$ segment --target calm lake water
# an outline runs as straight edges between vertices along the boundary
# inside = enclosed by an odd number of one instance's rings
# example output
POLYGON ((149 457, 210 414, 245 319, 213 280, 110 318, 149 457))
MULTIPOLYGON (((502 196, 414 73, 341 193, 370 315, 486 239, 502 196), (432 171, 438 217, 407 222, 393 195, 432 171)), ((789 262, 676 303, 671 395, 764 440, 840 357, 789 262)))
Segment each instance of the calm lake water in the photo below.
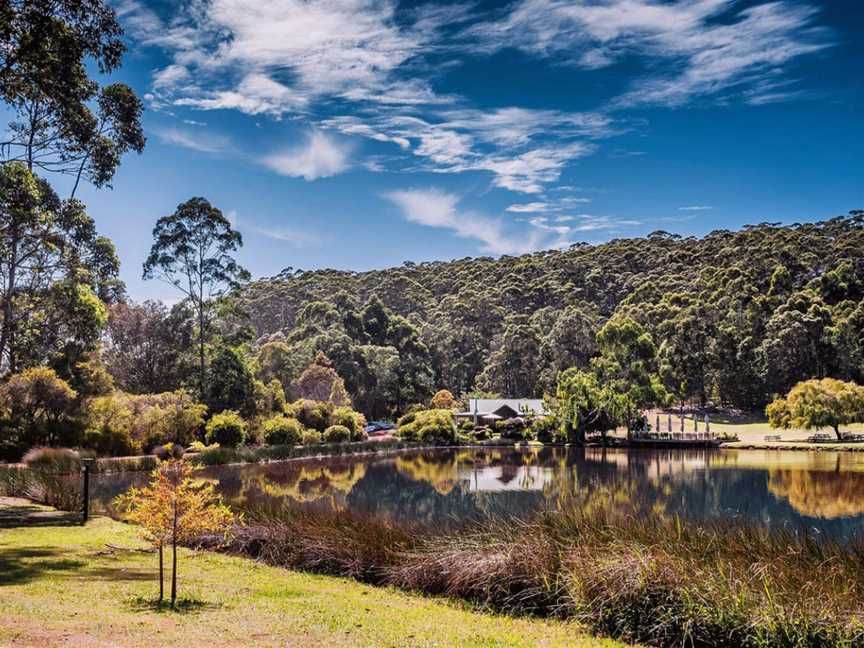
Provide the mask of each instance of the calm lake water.
MULTIPOLYGON (((698 518, 742 516, 767 526, 810 530, 843 539, 864 532, 864 454, 852 453, 715 450, 535 449, 525 450, 497 449, 439 450, 375 456, 209 467, 200 474, 214 483, 232 506, 242 510, 275 510, 300 503, 307 506, 355 510, 434 525, 447 525, 492 514, 523 515, 576 503, 591 506, 635 506, 646 514, 677 514, 698 518)), ((97 476, 93 488, 97 506, 105 511, 113 497, 147 478, 146 473, 97 476)))

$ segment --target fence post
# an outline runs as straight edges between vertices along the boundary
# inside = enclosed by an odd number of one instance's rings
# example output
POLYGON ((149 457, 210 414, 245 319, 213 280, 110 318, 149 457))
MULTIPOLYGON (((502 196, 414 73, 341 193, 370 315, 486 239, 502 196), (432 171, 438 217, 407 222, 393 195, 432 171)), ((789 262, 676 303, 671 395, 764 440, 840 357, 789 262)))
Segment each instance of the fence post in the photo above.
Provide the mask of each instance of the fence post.
POLYGON ((89 492, 91 468, 95 460, 91 458, 85 458, 81 460, 83 476, 83 508, 82 512, 83 516, 83 523, 87 522, 89 518, 89 492))

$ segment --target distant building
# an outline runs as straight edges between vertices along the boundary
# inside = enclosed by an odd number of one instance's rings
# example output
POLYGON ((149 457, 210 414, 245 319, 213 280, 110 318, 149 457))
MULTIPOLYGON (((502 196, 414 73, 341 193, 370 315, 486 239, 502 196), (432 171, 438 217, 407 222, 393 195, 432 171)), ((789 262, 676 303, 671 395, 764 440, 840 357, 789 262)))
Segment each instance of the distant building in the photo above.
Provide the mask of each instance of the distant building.
POLYGON ((472 419, 475 424, 488 424, 498 420, 503 420, 526 416, 546 416, 543 399, 469 399, 467 411, 455 413, 455 418, 460 419, 472 419))

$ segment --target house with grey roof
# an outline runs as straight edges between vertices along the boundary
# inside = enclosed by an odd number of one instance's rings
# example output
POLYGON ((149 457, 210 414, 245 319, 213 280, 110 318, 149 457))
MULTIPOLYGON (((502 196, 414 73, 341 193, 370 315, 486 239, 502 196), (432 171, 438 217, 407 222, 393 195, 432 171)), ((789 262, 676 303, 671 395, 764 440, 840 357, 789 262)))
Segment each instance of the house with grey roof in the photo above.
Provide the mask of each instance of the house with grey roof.
POLYGON ((455 417, 462 420, 471 419, 476 424, 489 424, 495 421, 521 417, 545 416, 546 412, 543 400, 522 398, 512 399, 487 399, 471 398, 468 402, 467 411, 455 413, 455 417))

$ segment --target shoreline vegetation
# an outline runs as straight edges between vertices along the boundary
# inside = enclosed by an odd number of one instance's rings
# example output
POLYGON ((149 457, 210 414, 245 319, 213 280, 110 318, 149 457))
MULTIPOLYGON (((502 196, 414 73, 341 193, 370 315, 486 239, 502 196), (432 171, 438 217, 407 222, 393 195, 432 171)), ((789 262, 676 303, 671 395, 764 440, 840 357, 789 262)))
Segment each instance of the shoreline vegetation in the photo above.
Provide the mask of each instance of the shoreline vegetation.
POLYGON ((805 646, 855 646, 864 641, 864 546, 859 539, 843 545, 790 530, 770 530, 736 521, 700 523, 658 516, 649 518, 607 505, 595 507, 574 506, 555 513, 542 513, 529 520, 490 519, 443 532, 346 511, 324 512, 292 507, 278 518, 249 515, 246 524, 236 529, 229 544, 219 550, 255 558, 267 564, 351 578, 374 585, 393 586, 412 592, 461 599, 495 612, 573 620, 601 635, 659 646, 768 647, 805 646))
POLYGON ((624 648, 621 642, 590 636, 584 628, 574 623, 494 615, 456 601, 412 595, 390 588, 371 587, 353 580, 286 570, 237 556, 180 548, 186 597, 178 601, 178 612, 169 613, 153 604, 158 572, 154 556, 136 536, 133 526, 99 516, 84 526, 38 526, 4 529, 0 535, 0 559, 4 612, 0 617, 0 644, 5 646, 106 645, 140 648, 205 645, 219 648, 252 644, 263 647, 342 646, 511 646, 521 648, 548 646, 624 648))
POLYGON ((525 520, 488 520, 443 533, 346 511, 325 513, 297 508, 284 511, 280 518, 251 516, 222 551, 252 557, 268 564, 325 574, 351 577, 368 584, 398 587, 411 592, 461 599, 495 612, 573 620, 601 635, 659 646, 769 647, 794 646, 857 646, 864 640, 864 547, 859 539, 844 545, 817 539, 805 532, 764 529, 737 521, 701 523, 657 516, 650 518, 604 506, 590 509, 575 507, 525 520))

